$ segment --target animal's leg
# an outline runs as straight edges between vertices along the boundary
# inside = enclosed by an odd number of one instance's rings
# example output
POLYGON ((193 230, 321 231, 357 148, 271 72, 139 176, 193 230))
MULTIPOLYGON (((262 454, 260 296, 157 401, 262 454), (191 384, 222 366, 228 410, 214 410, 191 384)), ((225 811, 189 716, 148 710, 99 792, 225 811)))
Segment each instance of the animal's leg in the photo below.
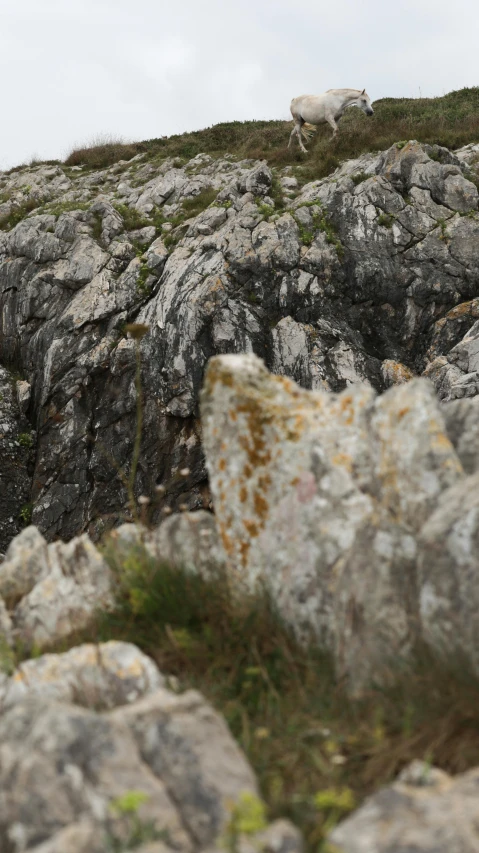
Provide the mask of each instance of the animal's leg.
POLYGON ((307 153, 307 149, 304 146, 302 141, 301 132, 302 125, 304 124, 304 120, 300 117, 295 117, 294 119, 295 123, 294 127, 290 135, 290 141, 289 139, 288 149, 291 145, 294 134, 297 136, 300 148, 304 153, 307 153))
POLYGON ((290 148, 293 140, 293 138, 296 134, 297 131, 296 127, 296 123, 295 123, 290 135, 288 146, 288 148, 290 148))
POLYGON ((300 148, 303 153, 307 153, 307 149, 304 146, 302 138, 302 128, 305 122, 301 117, 297 121, 295 129, 297 135, 300 148))
POLYGON ((331 137, 333 140, 336 136, 338 132, 338 127, 335 120, 333 116, 328 116, 327 115, 326 120, 333 130, 333 136, 331 137))

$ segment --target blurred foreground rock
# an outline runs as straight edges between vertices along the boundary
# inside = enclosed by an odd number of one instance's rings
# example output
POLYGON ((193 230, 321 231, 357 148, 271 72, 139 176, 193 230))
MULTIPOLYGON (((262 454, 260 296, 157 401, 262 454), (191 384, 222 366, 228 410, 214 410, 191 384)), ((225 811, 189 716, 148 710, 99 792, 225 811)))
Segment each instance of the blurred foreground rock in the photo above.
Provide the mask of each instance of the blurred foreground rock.
POLYGON ((340 824, 329 836, 338 853, 477 853, 479 848, 477 830, 479 819, 479 801, 477 794, 479 779, 479 769, 475 769, 454 778, 439 770, 420 761, 416 761, 402 772, 395 783, 373 795, 351 816, 340 824))
MULTIPOLYGON (((311 641, 333 652, 339 673, 355 692, 369 683, 386 679, 409 658, 417 641, 424 638, 437 655, 461 653, 479 674, 477 578, 479 574, 479 483, 477 475, 467 476, 447 433, 444 418, 432 385, 421 378, 396 386, 379 397, 367 386, 354 386, 338 395, 317 391, 305 391, 284 377, 272 376, 253 354, 212 358, 206 374, 202 400, 204 443, 217 523, 233 585, 252 590, 258 581, 268 588, 280 613, 301 641, 311 641)), ((467 413, 461 408, 460 427, 455 431, 453 411, 448 417, 449 428, 460 446, 462 430, 469 428, 467 413)), ((468 447, 468 470, 475 469, 479 456, 479 443, 468 447)))
POLYGON ((48 544, 35 526, 29 526, 13 539, 0 566, 0 594, 9 612, 9 623, 5 622, 7 635, 20 640, 25 647, 45 647, 85 629, 93 621, 98 609, 111 608, 113 603, 112 576, 108 566, 86 534, 74 539, 70 543, 57 542, 48 544))
MULTIPOLYGON (((165 680, 151 661, 132 645, 112 642, 97 646, 82 646, 62 655, 49 655, 24 663, 2 687, 3 699, 0 729, 0 850, 15 853, 26 850, 38 853, 104 853, 133 847, 146 853, 211 850, 227 827, 232 808, 245 795, 258 796, 257 785, 252 771, 221 718, 196 690, 177 695, 164 687, 165 680)), ((300 834, 286 821, 271 825, 260 837, 249 839, 257 850, 270 849, 278 853, 301 853, 300 834)))

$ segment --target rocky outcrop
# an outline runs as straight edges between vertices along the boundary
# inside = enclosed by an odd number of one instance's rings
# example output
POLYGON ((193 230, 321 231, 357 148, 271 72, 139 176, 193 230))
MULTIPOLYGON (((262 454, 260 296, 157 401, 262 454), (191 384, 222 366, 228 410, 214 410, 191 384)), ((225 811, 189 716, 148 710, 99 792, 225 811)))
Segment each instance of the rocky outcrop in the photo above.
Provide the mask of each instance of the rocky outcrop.
MULTIPOLYGON (((343 164, 331 177, 301 187, 288 170, 272 172, 265 163, 199 155, 186 164, 147 162, 142 155, 99 172, 43 165, 0 176, 4 230, 0 235, 0 362, 20 370, 32 393, 20 392, 34 443, 34 465, 29 502, 33 502, 33 520, 48 540, 88 531, 94 538, 119 518, 128 501, 122 471, 130 471, 136 430, 136 346, 141 355, 144 408, 142 450, 135 485, 136 495, 149 496, 152 518, 157 519, 162 507, 208 508, 210 499, 200 440, 198 397, 206 363, 213 354, 254 351, 277 373, 288 375, 305 387, 336 392, 364 380, 379 391, 414 374, 427 373, 445 401, 477 394, 477 301, 479 292, 477 175, 471 145, 453 154, 444 148, 411 142, 343 164), (124 332, 131 320, 150 328, 139 344, 124 332), (154 490, 160 482, 167 494, 154 490)), ((16 504, 8 518, 19 513, 16 504)))
MULTIPOLYGON (((234 808, 240 808, 244 798, 258 798, 257 785, 252 770, 220 717, 198 692, 190 690, 180 696, 167 689, 157 667, 133 646, 123 643, 109 643, 98 646, 82 646, 63 655, 49 655, 23 664, 3 686, 3 710, 0 719, 0 850, 16 853, 27 849, 35 853, 107 853, 112 850, 135 849, 148 853, 164 853, 169 850, 189 852, 213 849, 227 828, 234 808)), ((258 849, 273 849, 279 853, 301 853, 300 835, 287 821, 278 821, 246 841, 258 849)))
POLYGON ((134 645, 123 642, 112 641, 101 644, 87 644, 75 647, 63 654, 48 654, 27 660, 20 664, 10 677, 4 677, 0 690, 0 706, 2 711, 27 698, 38 698, 70 703, 99 710, 106 710, 130 703, 166 685, 165 680, 151 659, 144 655, 134 645))
MULTIPOLYGON (((218 356, 208 366, 202 400, 204 443, 217 523, 232 583, 240 589, 254 589, 258 581, 269 589, 277 609, 302 642, 311 641, 334 652, 338 672, 354 691, 390 677, 409 657, 421 637, 438 656, 461 654, 479 674, 477 651, 478 620, 477 583, 479 544, 479 474, 467 476, 448 436, 441 408, 431 384, 421 378, 397 386, 379 396, 365 385, 356 385, 338 394, 304 390, 284 377, 272 376, 254 355, 218 356)), ((479 441, 475 441, 475 465, 479 464, 479 441)), ((473 447, 468 445, 468 461, 472 468, 473 447)))
POLYGON ((58 542, 48 544, 35 526, 29 526, 12 541, 0 566, 0 599, 4 608, 3 630, 9 642, 19 639, 25 648, 43 648, 87 628, 94 619, 99 609, 109 609, 113 604, 113 577, 107 564, 86 533, 68 543, 58 542))
POLYGON ((477 853, 477 823, 479 818, 477 792, 479 773, 477 768, 453 779, 446 773, 421 761, 415 761, 400 774, 398 781, 369 798, 358 811, 338 826, 331 834, 331 841, 338 853, 408 853, 450 853, 454 850, 458 853, 477 853))

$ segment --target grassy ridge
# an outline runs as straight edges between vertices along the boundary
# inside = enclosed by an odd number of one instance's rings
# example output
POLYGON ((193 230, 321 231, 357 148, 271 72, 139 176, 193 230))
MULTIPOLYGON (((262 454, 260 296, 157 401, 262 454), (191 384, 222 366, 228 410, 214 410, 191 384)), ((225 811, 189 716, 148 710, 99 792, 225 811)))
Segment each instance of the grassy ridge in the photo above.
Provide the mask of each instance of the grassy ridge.
POLYGON ((70 166, 84 163, 92 168, 103 168, 121 159, 128 159, 139 153, 146 153, 149 159, 176 157, 188 160, 200 152, 218 156, 228 153, 238 156, 265 159, 274 166, 301 165, 305 180, 312 180, 329 174, 342 160, 358 156, 366 152, 386 149, 396 141, 414 138, 422 142, 441 144, 449 148, 456 148, 467 143, 479 141, 479 87, 461 89, 438 98, 385 98, 374 103, 375 113, 370 119, 357 109, 349 109, 341 121, 338 139, 332 142, 330 128, 321 128, 310 143, 308 155, 302 155, 295 144, 292 150, 287 149, 292 123, 284 121, 252 121, 221 123, 203 130, 129 144, 115 142, 88 147, 71 152, 65 163, 70 166))

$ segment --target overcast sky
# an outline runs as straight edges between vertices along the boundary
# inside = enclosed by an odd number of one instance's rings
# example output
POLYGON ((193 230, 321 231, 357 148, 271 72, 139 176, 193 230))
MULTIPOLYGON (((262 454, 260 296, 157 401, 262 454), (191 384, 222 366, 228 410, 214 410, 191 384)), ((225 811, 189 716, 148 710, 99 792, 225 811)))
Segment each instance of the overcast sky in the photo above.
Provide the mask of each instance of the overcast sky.
POLYGON ((289 118, 290 98, 303 93, 319 93, 331 87, 365 87, 373 101, 384 96, 433 96, 466 86, 479 85, 479 1, 467 0, 397 0, 393 3, 377 0, 241 0, 4 0, 0 0, 1 131, 0 140, 0 169, 37 157, 62 159, 73 146, 107 135, 134 141, 203 128, 219 121, 268 118, 289 118))

